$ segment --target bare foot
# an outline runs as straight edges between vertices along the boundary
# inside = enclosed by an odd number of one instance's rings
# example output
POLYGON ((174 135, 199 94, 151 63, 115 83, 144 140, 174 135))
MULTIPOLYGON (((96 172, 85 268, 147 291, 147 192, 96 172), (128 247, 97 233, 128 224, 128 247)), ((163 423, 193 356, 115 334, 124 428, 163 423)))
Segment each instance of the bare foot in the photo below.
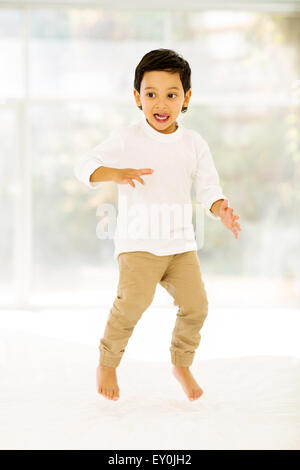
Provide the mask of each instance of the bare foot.
POLYGON ((97 389, 98 393, 102 395, 106 398, 115 401, 119 399, 119 393, 120 389, 119 389, 117 381, 116 368, 105 366, 98 364, 96 371, 96 377, 97 389))
POLYGON ((172 371, 177 380, 179 381, 188 397, 190 401, 192 401, 198 399, 203 393, 203 391, 198 384, 192 375, 189 369, 189 367, 181 367, 173 365, 172 371))

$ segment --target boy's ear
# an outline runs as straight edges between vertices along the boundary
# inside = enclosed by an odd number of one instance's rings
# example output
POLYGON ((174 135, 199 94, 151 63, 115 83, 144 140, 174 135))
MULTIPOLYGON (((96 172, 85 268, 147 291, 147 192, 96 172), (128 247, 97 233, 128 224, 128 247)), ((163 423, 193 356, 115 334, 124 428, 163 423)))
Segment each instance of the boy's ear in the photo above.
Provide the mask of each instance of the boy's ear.
POLYGON ((189 103, 192 92, 190 88, 186 93, 185 95, 184 102, 184 107, 187 107, 189 103))
POLYGON ((134 96, 137 106, 141 106, 140 97, 140 95, 138 91, 134 88, 134 91, 133 89, 134 96))

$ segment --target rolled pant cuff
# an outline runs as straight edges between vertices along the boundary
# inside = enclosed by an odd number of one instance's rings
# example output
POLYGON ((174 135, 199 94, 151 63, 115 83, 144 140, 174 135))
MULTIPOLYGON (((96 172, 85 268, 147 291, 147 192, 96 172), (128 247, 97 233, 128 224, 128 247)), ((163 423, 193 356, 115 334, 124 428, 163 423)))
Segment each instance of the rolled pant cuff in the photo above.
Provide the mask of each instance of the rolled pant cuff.
POLYGON ((180 367, 190 367, 192 364, 195 353, 188 356, 186 355, 182 355, 175 352, 171 352, 171 361, 173 365, 180 367))
POLYGON ((120 362, 120 358, 113 358, 109 356, 100 355, 99 364, 105 366, 110 367, 117 368, 120 362))

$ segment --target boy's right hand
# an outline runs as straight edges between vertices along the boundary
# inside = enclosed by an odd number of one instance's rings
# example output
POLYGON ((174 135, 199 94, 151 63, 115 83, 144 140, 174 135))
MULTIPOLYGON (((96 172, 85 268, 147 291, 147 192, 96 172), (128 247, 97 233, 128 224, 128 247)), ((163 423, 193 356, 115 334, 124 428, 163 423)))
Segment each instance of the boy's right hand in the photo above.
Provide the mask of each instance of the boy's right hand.
POLYGON ((134 178, 142 184, 145 184, 144 180, 139 176, 142 175, 151 174, 155 171, 152 169, 135 169, 128 168, 124 169, 114 169, 113 180, 114 181, 119 184, 127 184, 129 183, 132 187, 136 187, 133 181, 134 178))

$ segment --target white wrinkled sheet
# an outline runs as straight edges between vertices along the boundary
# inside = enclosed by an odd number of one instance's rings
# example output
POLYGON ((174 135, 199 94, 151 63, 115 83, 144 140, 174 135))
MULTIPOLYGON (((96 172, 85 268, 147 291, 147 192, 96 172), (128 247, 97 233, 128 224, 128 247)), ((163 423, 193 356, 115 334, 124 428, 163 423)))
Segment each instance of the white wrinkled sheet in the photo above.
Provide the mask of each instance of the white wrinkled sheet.
POLYGON ((202 360, 197 358, 190 369, 205 392, 198 401, 189 402, 180 386, 172 375, 169 362, 154 362, 138 361, 125 357, 117 370, 121 397, 118 402, 109 401, 96 392, 95 372, 98 359, 98 352, 96 347, 9 328, 1 328, 0 333, 1 344, 0 354, 1 401, 0 406, 0 449, 243 449, 300 449, 300 360, 292 356, 279 357, 263 355, 202 360))

